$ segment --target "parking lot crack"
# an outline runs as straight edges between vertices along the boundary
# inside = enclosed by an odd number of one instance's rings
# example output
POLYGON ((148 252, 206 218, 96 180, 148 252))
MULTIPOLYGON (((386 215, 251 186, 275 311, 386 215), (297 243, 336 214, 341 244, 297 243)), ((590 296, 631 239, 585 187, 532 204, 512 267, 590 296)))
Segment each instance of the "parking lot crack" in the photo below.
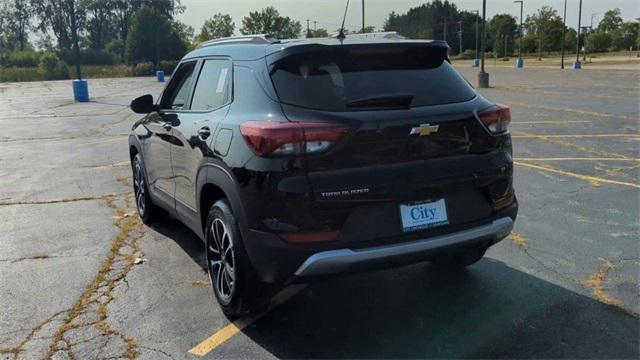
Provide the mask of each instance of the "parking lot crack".
POLYGON ((138 216, 124 216, 132 210, 132 194, 128 192, 121 196, 110 196, 101 198, 109 208, 113 209, 115 213, 113 223, 118 230, 107 256, 101 264, 97 274, 74 304, 64 320, 63 324, 55 331, 45 358, 50 359, 62 352, 72 358, 76 356, 74 352, 79 344, 100 341, 100 358, 136 358, 139 354, 137 341, 119 332, 110 325, 108 318, 108 306, 114 299, 114 290, 121 281, 129 287, 126 277, 135 264, 135 259, 141 257, 142 253, 137 242, 144 234, 144 228, 138 216), (108 352, 106 346, 112 343, 122 344, 113 348, 109 345, 108 352))
POLYGON ((129 192, 125 192, 123 193, 114 193, 101 195, 91 196, 84 196, 65 198, 61 199, 45 200, 35 200, 13 201, 0 201, 0 206, 23 205, 42 205, 47 204, 66 203, 71 202, 86 201, 105 200, 109 198, 114 198, 131 193, 129 192))
POLYGON ((587 279, 581 282, 582 286, 590 290, 594 298, 605 304, 617 307, 626 310, 622 301, 613 297, 606 292, 604 285, 610 272, 617 266, 609 260, 602 259, 603 263, 601 267, 587 279))
POLYGON ((508 238, 510 240, 516 245, 523 250, 526 256, 538 264, 543 268, 548 271, 562 278, 571 282, 575 282, 575 280, 570 278, 567 276, 550 267, 540 260, 534 255, 530 251, 537 251, 544 252, 546 251, 536 249, 531 247, 528 243, 525 237, 521 233, 513 232, 508 238))
POLYGON ((63 310, 55 313, 46 319, 42 321, 32 328, 30 330, 26 336, 16 345, 12 347, 6 347, 0 348, 0 355, 11 355, 14 359, 18 359, 20 355, 25 349, 25 345, 35 338, 36 333, 59 316, 70 310, 63 310))
POLYGON ((143 349, 159 353, 171 359, 175 359, 175 357, 168 353, 162 350, 146 346, 139 345, 141 346, 138 346, 142 349, 143 349))

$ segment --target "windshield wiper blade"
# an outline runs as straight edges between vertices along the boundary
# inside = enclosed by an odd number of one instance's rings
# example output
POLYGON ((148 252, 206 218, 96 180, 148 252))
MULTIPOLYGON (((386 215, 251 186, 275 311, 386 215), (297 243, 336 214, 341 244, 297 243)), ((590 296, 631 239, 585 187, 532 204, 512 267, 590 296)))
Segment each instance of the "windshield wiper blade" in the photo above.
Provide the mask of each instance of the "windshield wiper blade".
POLYGON ((375 96, 357 99, 346 102, 345 106, 349 108, 355 108, 353 107, 362 108, 390 108, 394 109, 401 108, 410 108, 410 106, 414 96, 410 94, 396 94, 394 95, 387 95, 375 96))

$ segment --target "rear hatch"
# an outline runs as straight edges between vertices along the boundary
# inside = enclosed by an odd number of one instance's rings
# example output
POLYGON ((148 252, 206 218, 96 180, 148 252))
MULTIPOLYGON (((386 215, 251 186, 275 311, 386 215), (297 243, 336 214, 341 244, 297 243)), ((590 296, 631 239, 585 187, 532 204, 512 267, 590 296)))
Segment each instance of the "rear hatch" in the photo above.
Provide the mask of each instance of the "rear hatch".
POLYGON ((303 161, 313 193, 318 230, 340 230, 339 240, 364 242, 382 238, 389 239, 470 224, 490 217, 493 211, 488 190, 494 183, 508 181, 510 157, 500 149, 500 138, 490 135, 476 117, 477 110, 492 105, 476 94, 469 84, 452 68, 446 57, 446 48, 419 43, 399 44, 320 46, 294 50, 286 56, 279 54, 277 60, 271 64, 270 73, 285 115, 290 121, 341 124, 349 129, 346 135, 325 153, 305 157, 303 161), (405 221, 412 211, 428 212, 441 205, 446 209, 445 217, 429 223, 410 224, 405 221))

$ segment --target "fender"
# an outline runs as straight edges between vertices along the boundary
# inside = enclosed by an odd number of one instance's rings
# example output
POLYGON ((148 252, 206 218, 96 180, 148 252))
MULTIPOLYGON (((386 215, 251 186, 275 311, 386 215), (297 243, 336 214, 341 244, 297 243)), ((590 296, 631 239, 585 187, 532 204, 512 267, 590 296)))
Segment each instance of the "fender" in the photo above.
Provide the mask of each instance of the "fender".
MULTIPOLYGON (((231 170, 223 163, 214 159, 208 159, 208 161, 202 164, 198 172, 197 179, 197 189, 196 193, 197 199, 201 198, 202 189, 209 184, 215 185, 223 191, 231 207, 231 209, 239 225, 240 231, 244 239, 248 223, 244 207, 243 207, 240 195, 237 189, 237 181, 231 170)), ((207 225, 201 222, 202 217, 206 215, 209 209, 202 209, 200 199, 197 203, 198 218, 201 224, 200 229, 202 229, 198 234, 204 241, 204 227, 207 225)))
POLYGON ((142 154, 142 146, 138 137, 133 134, 130 134, 128 138, 128 142, 129 148, 133 147, 136 148, 137 152, 138 153, 142 154))

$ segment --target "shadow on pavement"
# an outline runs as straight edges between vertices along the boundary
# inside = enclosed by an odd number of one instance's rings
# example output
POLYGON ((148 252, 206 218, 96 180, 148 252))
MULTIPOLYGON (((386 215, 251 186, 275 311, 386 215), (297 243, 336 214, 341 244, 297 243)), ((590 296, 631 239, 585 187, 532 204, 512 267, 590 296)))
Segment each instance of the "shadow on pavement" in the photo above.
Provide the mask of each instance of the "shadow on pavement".
MULTIPOLYGON (((512 268, 497 260, 486 258, 468 269, 458 272, 439 271, 427 264, 419 264, 397 269, 338 277, 310 285, 297 295, 243 330, 244 334, 278 358, 572 358, 640 358, 639 330, 640 324, 638 319, 622 311, 512 268)), ((202 244, 195 234, 176 220, 154 225, 154 229, 171 238, 204 269, 204 254, 202 244)))
POLYGON ((171 217, 162 222, 155 223, 150 226, 159 233, 172 240, 188 255, 206 272, 206 259, 204 249, 205 247, 203 242, 199 239, 197 235, 186 226, 178 220, 171 217))
POLYGON ((280 358, 635 358, 639 357, 639 320, 621 311, 511 268, 498 261, 486 259, 467 270, 457 273, 439 272, 425 263, 385 272, 355 275, 313 285, 245 330, 245 334, 265 349, 280 358))

